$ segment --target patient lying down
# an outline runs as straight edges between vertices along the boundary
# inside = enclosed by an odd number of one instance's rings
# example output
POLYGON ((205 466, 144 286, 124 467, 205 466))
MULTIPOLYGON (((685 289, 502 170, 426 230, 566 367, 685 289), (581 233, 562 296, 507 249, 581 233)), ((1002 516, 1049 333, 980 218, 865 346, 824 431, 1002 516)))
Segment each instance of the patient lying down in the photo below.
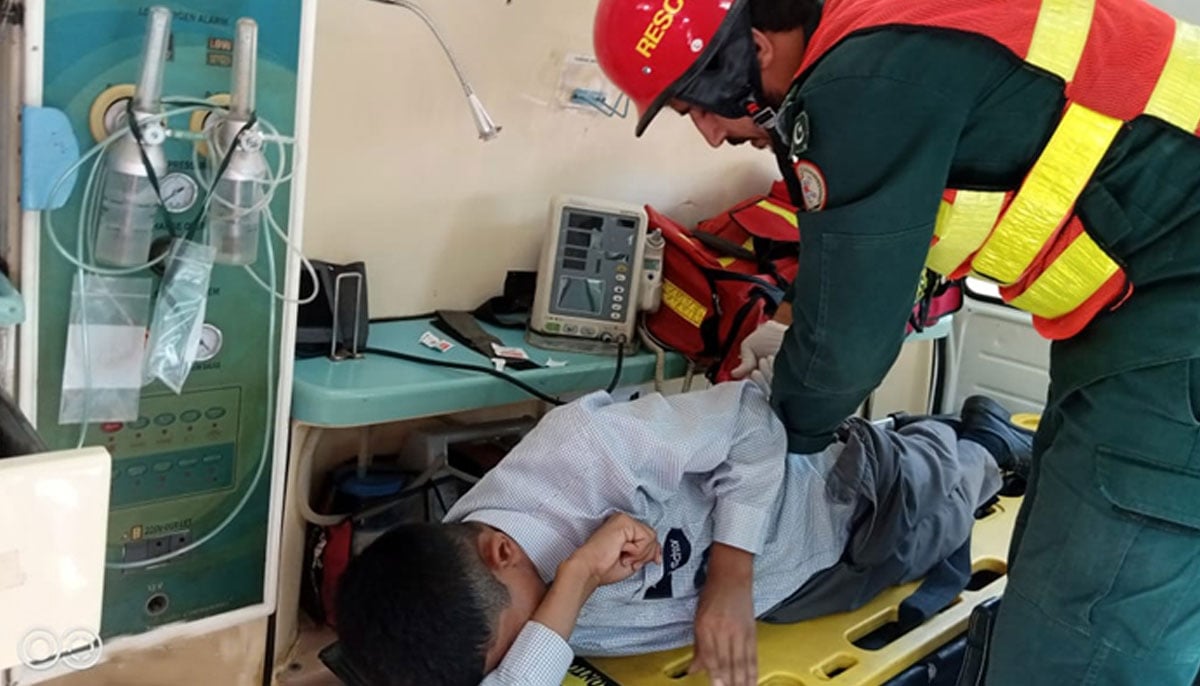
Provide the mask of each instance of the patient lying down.
POLYGON ((787 454, 784 428, 771 408, 762 385, 738 381, 695 393, 617 402, 601 391, 550 412, 516 449, 452 508, 442 525, 405 525, 374 542, 347 570, 339 593, 338 628, 347 661, 376 686, 559 685, 575 653, 586 656, 629 655, 695 644, 694 672, 707 671, 712 683, 733 686, 756 684, 755 619, 784 609, 793 619, 808 616, 806 585, 821 579, 821 612, 849 610, 869 600, 859 588, 839 596, 838 575, 867 566, 882 587, 918 579, 968 541, 976 509, 999 490, 1002 470, 1020 470, 1029 462, 1030 436, 1008 423, 1008 413, 987 398, 968 399, 959 418, 915 418, 897 430, 884 430, 857 419, 847 420, 834 443, 817 455, 787 454))

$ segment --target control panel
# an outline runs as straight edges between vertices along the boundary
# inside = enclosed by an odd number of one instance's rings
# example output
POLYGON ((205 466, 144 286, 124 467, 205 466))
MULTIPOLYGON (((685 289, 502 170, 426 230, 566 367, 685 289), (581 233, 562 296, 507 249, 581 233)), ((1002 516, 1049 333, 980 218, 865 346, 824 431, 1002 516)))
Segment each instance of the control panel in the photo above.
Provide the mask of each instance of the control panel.
POLYGON ((153 396, 150 405, 157 411, 152 418, 144 415, 133 422, 102 424, 99 429, 107 437, 104 442, 114 456, 111 501, 113 511, 138 505, 227 490, 233 487, 239 403, 239 389, 229 388, 202 391, 184 396, 164 395, 153 396))
POLYGON ((616 348, 617 341, 626 344, 629 351, 634 343, 647 237, 647 216, 641 207, 578 197, 559 197, 552 203, 550 232, 544 245, 528 338, 531 343, 542 347, 596 352, 598 346, 616 348))
MULTIPOLYGON (((217 264, 213 269, 197 360, 178 395, 156 380, 142 389, 136 420, 87 426, 85 444, 107 446, 113 461, 101 635, 106 640, 252 607, 266 608, 272 601, 264 597, 273 478, 275 411, 280 357, 282 306, 261 284, 283 291, 288 248, 268 229, 259 238, 257 259, 248 267, 217 264)), ((148 16, 158 4, 171 10, 169 50, 162 76, 169 135, 160 146, 166 165, 160 178, 163 207, 154 207, 154 242, 159 246, 201 224, 208 191, 198 180, 211 177, 220 160, 196 134, 217 106, 229 103, 238 21, 249 18, 257 24, 256 101, 253 106, 259 122, 272 124, 283 139, 295 136, 302 36, 301 15, 309 1, 247 0, 190 0, 149 3, 138 0, 58 0, 44 3, 45 33, 36 58, 43 60, 42 102, 68 116, 83 152, 120 126, 140 73, 148 16)), ((37 427, 52 448, 74 447, 80 438, 80 425, 58 423, 73 279, 78 269, 43 240, 37 264, 22 266, 36 275, 39 297, 36 369, 21 383, 37 383, 37 427)), ((78 187, 65 206, 54 212, 53 223, 62 236, 81 223, 83 193, 78 187)), ((269 207, 278 225, 288 231, 292 189, 286 181, 278 186, 269 207)), ((293 157, 290 151, 267 145, 264 153, 272 170, 293 157)), ((161 287, 161 273, 142 268, 125 276, 152 280, 155 294, 161 287)))

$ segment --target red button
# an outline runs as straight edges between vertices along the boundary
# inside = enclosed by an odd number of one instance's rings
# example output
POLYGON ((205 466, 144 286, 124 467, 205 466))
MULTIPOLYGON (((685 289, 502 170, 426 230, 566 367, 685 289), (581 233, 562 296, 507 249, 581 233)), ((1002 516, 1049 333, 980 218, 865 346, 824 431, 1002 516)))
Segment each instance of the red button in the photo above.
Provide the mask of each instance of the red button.
POLYGON ((105 433, 115 433, 121 430, 124 426, 124 424, 120 422, 101 423, 100 429, 105 433))

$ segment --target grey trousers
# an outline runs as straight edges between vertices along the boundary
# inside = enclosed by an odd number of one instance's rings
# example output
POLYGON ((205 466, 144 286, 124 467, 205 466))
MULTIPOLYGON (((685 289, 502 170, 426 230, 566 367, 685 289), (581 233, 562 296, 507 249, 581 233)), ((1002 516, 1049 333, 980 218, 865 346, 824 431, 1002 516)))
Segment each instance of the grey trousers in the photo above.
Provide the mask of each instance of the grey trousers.
POLYGON ((898 431, 882 428, 855 417, 845 423, 839 433, 843 445, 828 479, 828 495, 836 502, 855 503, 851 538, 840 562, 816 575, 761 619, 768 622, 789 623, 859 608, 887 588, 921 578, 969 541, 977 510, 1001 489, 1001 474, 993 458, 981 445, 959 439, 953 427, 936 420, 917 421, 898 431))

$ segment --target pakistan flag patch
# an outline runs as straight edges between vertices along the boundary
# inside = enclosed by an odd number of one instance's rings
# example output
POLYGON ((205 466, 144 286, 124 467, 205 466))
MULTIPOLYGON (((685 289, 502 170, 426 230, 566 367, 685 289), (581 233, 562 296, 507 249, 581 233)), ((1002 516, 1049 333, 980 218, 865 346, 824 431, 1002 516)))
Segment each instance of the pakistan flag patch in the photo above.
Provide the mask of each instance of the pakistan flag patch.
POLYGON ((798 161, 801 156, 808 151, 811 138, 811 128, 809 115, 805 112, 800 112, 797 116, 793 125, 791 137, 790 152, 793 162, 798 161))

